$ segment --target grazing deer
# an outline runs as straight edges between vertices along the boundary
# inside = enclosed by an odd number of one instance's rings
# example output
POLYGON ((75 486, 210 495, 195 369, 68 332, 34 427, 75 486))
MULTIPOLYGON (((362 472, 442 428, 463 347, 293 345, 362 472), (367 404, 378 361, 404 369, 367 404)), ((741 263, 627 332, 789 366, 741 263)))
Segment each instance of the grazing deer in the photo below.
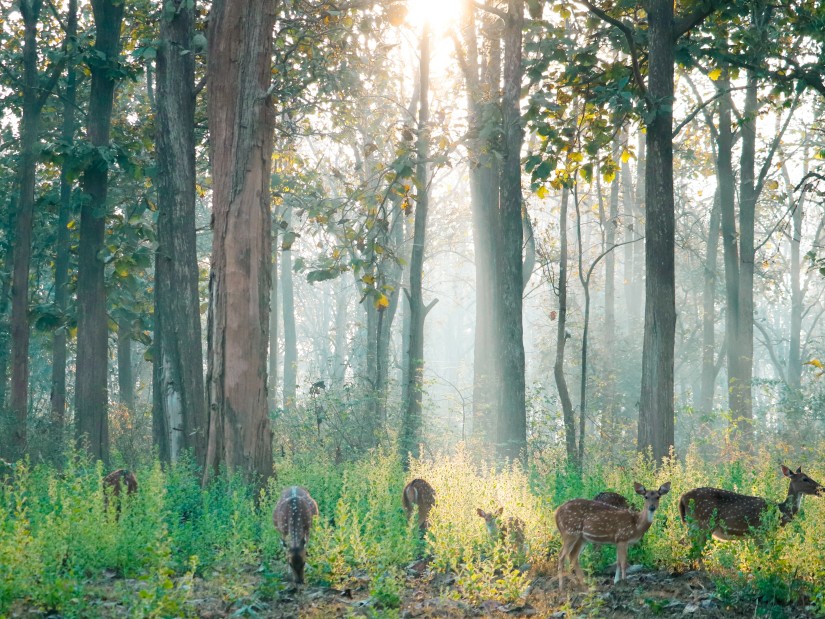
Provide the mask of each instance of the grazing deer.
MULTIPOLYGON (((694 542, 698 542, 699 560, 700 568, 702 564, 702 551, 710 536, 719 540, 731 540, 748 536, 753 533, 753 529, 760 526, 764 515, 772 504, 763 498, 745 495, 722 489, 702 487, 691 490, 680 497, 679 510, 682 521, 690 527, 699 536, 694 536, 694 542)), ((800 509, 804 495, 825 495, 825 488, 802 472, 801 467, 794 472, 784 465, 780 466, 784 476, 790 479, 787 497, 783 502, 776 504, 781 516, 780 525, 784 526, 794 518, 800 509)))
POLYGON ((428 520, 429 514, 435 503, 435 491, 429 483, 422 479, 416 478, 409 482, 402 491, 402 505, 408 519, 410 518, 414 510, 417 509, 419 529, 423 532, 427 529, 429 523, 428 520))
POLYGON ((620 509, 627 509, 636 511, 634 507, 630 503, 624 496, 618 493, 609 491, 604 491, 597 494, 593 499, 593 501, 598 501, 620 509))
POLYGON ((313 517, 318 515, 319 511, 316 503, 305 488, 297 486, 292 486, 283 491, 274 510, 273 517, 274 524, 281 536, 283 545, 286 551, 288 563, 293 571, 297 584, 303 584, 306 559, 306 549, 313 517))
POLYGON ((119 469, 107 475, 103 478, 104 500, 104 508, 108 510, 109 497, 115 497, 116 505, 116 512, 119 517, 121 506, 120 498, 123 487, 125 486, 127 496, 133 495, 138 489, 138 483, 135 475, 131 472, 125 469, 119 469))
POLYGON ((565 503, 557 509, 555 516, 557 527, 564 543, 559 557, 559 588, 563 588, 563 576, 564 560, 569 559, 571 575, 584 583, 584 575, 579 564, 579 557, 585 542, 616 545, 617 549, 617 562, 614 583, 626 577, 628 546, 637 543, 651 526, 660 498, 670 491, 670 482, 666 482, 657 490, 648 490, 638 482, 634 484, 635 491, 644 497, 645 503, 642 511, 638 512, 617 508, 602 502, 583 499, 574 499, 565 503))
POLYGON ((477 513, 479 517, 483 518, 491 539, 495 542, 501 540, 506 542, 511 545, 519 554, 523 553, 525 546, 525 526, 523 521, 517 517, 510 517, 502 521, 503 506, 493 512, 489 513, 477 507, 477 513))

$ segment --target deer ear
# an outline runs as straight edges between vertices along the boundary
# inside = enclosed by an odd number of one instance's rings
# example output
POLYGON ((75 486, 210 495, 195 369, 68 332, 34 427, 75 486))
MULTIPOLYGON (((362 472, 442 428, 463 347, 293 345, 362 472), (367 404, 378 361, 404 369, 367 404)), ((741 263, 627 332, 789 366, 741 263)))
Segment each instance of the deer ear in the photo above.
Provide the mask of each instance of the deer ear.
POLYGON ((802 472, 801 466, 797 468, 796 474, 801 474, 802 472))
POLYGON ((660 486, 659 491, 658 491, 660 496, 666 494, 670 491, 671 487, 671 482, 666 482, 660 486))
POLYGON ((634 482, 634 486, 635 492, 641 495, 645 495, 646 491, 645 487, 641 484, 637 482, 634 482))
POLYGON ((499 507, 495 512, 495 516, 498 517, 502 515, 503 511, 503 507, 499 507))
POLYGON ((487 515, 481 508, 477 508, 477 512, 478 516, 483 517, 481 518, 486 518, 486 514, 487 515))
POLYGON ((788 467, 783 464, 782 466, 781 464, 781 469, 784 476, 789 477, 791 477, 792 473, 792 472, 788 467))

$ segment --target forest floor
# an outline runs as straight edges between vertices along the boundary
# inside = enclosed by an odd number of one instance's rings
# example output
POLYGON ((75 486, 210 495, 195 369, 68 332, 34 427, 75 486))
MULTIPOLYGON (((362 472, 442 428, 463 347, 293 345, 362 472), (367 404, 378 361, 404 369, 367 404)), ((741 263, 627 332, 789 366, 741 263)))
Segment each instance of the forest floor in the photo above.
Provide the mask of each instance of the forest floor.
MULTIPOLYGON (((147 597, 144 581, 111 578, 106 582, 89 583, 85 590, 82 617, 119 618, 140 616, 169 617, 184 615, 210 619, 237 617, 272 618, 396 617, 401 618, 534 617, 564 619, 586 617, 635 618, 743 618, 762 617, 802 619, 817 617, 814 606, 765 604, 732 591, 722 594, 707 574, 695 571, 679 574, 644 569, 639 566, 631 567, 626 581, 614 586, 611 572, 590 576, 587 589, 580 587, 560 592, 556 576, 541 575, 534 578, 525 596, 516 603, 505 604, 491 599, 473 604, 460 598, 452 577, 423 569, 420 562, 407 568, 398 608, 383 608, 369 592, 368 580, 355 578, 351 589, 342 590, 309 585, 300 587, 266 579, 260 570, 240 570, 234 573, 213 574, 206 580, 196 577, 181 608, 145 614, 136 612, 132 602, 147 597)), ((21 603, 7 616, 22 619, 59 619, 63 615, 53 612, 35 611, 21 603)))

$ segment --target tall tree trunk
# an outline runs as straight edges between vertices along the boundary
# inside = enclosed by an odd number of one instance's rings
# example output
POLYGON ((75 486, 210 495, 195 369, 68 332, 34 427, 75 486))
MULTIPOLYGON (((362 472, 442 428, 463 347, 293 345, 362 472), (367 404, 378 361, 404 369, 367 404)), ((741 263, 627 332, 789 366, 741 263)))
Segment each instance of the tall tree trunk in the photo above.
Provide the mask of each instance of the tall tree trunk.
MULTIPOLYGON (((290 243, 285 243, 282 248, 281 265, 282 298, 283 310, 284 340, 284 366, 283 405, 285 409, 290 409, 295 406, 297 394, 297 367, 298 363, 297 342, 293 281, 293 269, 290 243)), ((284 214, 284 220, 291 225, 292 217, 292 210, 290 206, 284 214)))
POLYGON ((135 411, 134 377, 132 359, 132 350, 131 321, 125 319, 118 322, 117 343, 118 395, 120 404, 131 412, 135 411))
POLYGON ((675 222, 673 182, 672 108, 674 89, 674 16, 672 2, 654 2, 649 5, 649 36, 648 89, 654 108, 647 126, 647 156, 645 174, 645 194, 647 198, 645 224, 645 264, 646 270, 644 335, 638 441, 639 450, 650 449, 655 462, 660 463, 662 458, 668 456, 674 441, 674 353, 676 314, 675 307, 675 222))
POLYGON ((332 385, 337 388, 342 388, 346 374, 347 320, 348 298, 346 292, 345 279, 340 277, 336 294, 335 333, 335 341, 334 364, 332 375, 332 385))
POLYGON ((12 446, 12 459, 21 458, 26 453, 27 443, 28 388, 29 374, 29 319, 28 315, 29 277, 32 249, 33 220, 35 196, 35 172, 38 154, 38 138, 40 122, 39 87, 39 76, 37 68, 37 29, 42 0, 22 0, 19 5, 24 22, 23 65, 23 102, 20 150, 20 165, 17 179, 19 191, 18 208, 15 226, 12 266, 11 307, 11 409, 13 417, 12 446))
MULTIPOLYGON (((605 246, 602 250, 610 252, 605 256, 605 315, 604 344, 606 352, 614 349, 616 334, 615 303, 615 268, 616 264, 615 253, 612 249, 616 244, 616 226, 618 218, 620 179, 625 180, 624 176, 617 170, 610 186, 609 213, 604 225, 605 237, 605 246)), ((621 142, 616 138, 613 147, 613 158, 616 165, 620 166, 621 142)), ((608 374, 612 376, 613 370, 612 358, 607 359, 609 365, 608 374)))
POLYGON ((554 370, 554 376, 558 391, 562 409, 565 433, 565 441, 568 466, 575 467, 579 466, 574 412, 564 372, 564 359, 567 336, 566 321, 567 316, 568 260, 568 212, 569 190, 565 186, 562 190, 559 221, 559 247, 560 255, 559 259, 558 292, 559 305, 557 320, 557 343, 554 370))
POLYGON ((195 6, 183 0, 165 0, 161 21, 161 41, 157 56, 157 79, 158 243, 156 255, 155 365, 160 397, 155 399, 158 409, 153 412, 166 434, 155 437, 158 444, 168 444, 168 458, 175 461, 183 449, 191 449, 197 462, 202 466, 205 458, 207 414, 205 397, 196 236, 196 185, 194 119, 195 107, 193 38, 195 6))
MULTIPOLYGON (((67 344, 68 325, 66 319, 69 295, 68 285, 68 276, 70 256, 70 235, 68 227, 72 213, 72 195, 73 183, 68 176, 68 162, 63 163, 60 174, 60 201, 56 236, 55 279, 55 308, 60 318, 60 325, 54 334, 53 345, 51 391, 51 417, 52 434, 55 439, 54 445, 61 445, 65 424, 66 396, 67 344)), ((65 144, 69 145, 73 144, 76 127, 76 93, 77 73, 73 54, 68 56, 66 86, 64 97, 62 138, 65 144)), ((77 0, 69 0, 66 35, 68 40, 75 41, 77 34, 77 0)))
MULTIPOLYGON (((802 368, 801 335, 804 306, 804 292, 801 281, 801 248, 803 217, 805 202, 805 194, 801 195, 795 209, 793 203, 794 198, 787 165, 783 162, 782 170, 789 196, 788 198, 789 206, 792 210, 792 233, 790 245, 791 261, 791 314, 789 328, 789 342, 786 372, 788 387, 792 392, 791 397, 795 398, 800 396, 802 368)), ((803 174, 808 173, 808 147, 806 142, 804 150, 803 174)))
POLYGON ((209 63, 207 69, 208 109, 213 187, 213 241, 208 344, 208 377, 209 425, 205 480, 223 464, 231 471, 240 471, 265 481, 272 473, 272 432, 267 412, 266 383, 271 253, 270 179, 274 116, 269 90, 275 4, 266 0, 216 0, 212 5, 209 27, 209 63))
POLYGON ((270 302, 269 329, 268 392, 269 411, 275 411, 278 406, 277 394, 278 384, 279 329, 278 292, 278 270, 279 266, 278 253, 278 227, 274 226, 272 242, 273 246, 272 257, 270 302))
POLYGON ((753 71, 747 71, 745 101, 741 126, 742 148, 740 157, 739 260, 739 295, 738 346, 736 352, 742 378, 731 386, 735 406, 731 406, 733 419, 744 445, 750 445, 753 428, 752 395, 751 388, 753 372, 753 312, 754 308, 753 287, 755 251, 754 243, 755 210, 757 197, 755 183, 756 117, 759 106, 757 96, 757 77, 753 71))
POLYGON ((473 415, 472 430, 475 437, 487 442, 494 441, 495 422, 493 418, 496 404, 496 383, 494 356, 495 351, 493 312, 496 271, 497 243, 493 222, 498 205, 500 164, 495 152, 496 147, 489 135, 488 125, 497 114, 501 78, 500 37, 493 27, 487 28, 489 48, 486 60, 482 61, 479 53, 473 3, 466 0, 464 7, 464 21, 462 30, 465 34, 467 100, 469 128, 467 145, 470 161, 470 183, 475 271, 475 319, 473 373, 473 415))
POLYGON ((716 326, 715 313, 715 300, 720 223, 721 215, 720 193, 718 187, 715 195, 708 228, 707 250, 705 259, 703 301, 702 336, 702 363, 699 408, 706 413, 712 411, 717 371, 715 356, 716 352, 715 331, 716 326))
POLYGON ((410 285, 407 297, 410 313, 410 331, 408 349, 407 401, 403 403, 404 409, 400 446, 403 461, 407 463, 410 454, 414 454, 422 438, 422 427, 424 323, 428 310, 423 301, 423 272, 429 199, 428 159, 429 155, 429 96, 430 40, 429 25, 424 25, 420 41, 418 136, 416 150, 416 200, 413 239, 410 266, 410 285))
POLYGON ((519 459, 526 461, 527 441, 525 387, 525 357, 523 341, 522 288, 522 229, 521 152, 523 133, 521 122, 520 101, 522 70, 522 38, 524 0, 508 0, 508 18, 505 23, 502 112, 504 152, 501 177, 498 231, 501 244, 499 253, 496 304, 497 355, 501 370, 498 391, 497 455, 512 461, 519 459))
MULTIPOLYGON (((76 434, 80 443, 87 442, 91 455, 107 464, 109 459, 107 371, 108 353, 108 324, 106 310, 106 293, 104 283, 104 265, 98 256, 104 243, 108 188, 108 165, 99 153, 83 174, 82 189, 86 195, 81 207, 77 301, 78 346, 76 368, 76 434)), ((87 130, 89 142, 96 148, 108 146, 116 82, 112 76, 111 65, 117 62, 120 51, 120 31, 125 4, 111 0, 92 0, 95 25, 94 61, 89 66, 92 75, 87 130)))
POLYGON ((735 194, 732 160, 733 135, 732 130, 732 102, 730 92, 730 80, 726 70, 722 78, 717 82, 717 86, 722 95, 719 100, 719 125, 717 145, 717 172, 719 188, 720 219, 722 235, 726 298, 725 323, 729 408, 736 411, 743 378, 740 367, 739 346, 739 305, 740 301, 739 250, 736 227, 735 194))
POLYGON ((630 291, 632 300, 629 307, 631 328, 634 332, 641 323, 643 304, 639 301, 644 299, 645 277, 645 241, 643 233, 647 219, 646 206, 647 186, 646 182, 647 158, 647 135, 639 130, 637 149, 636 174, 637 172, 636 190, 631 201, 633 206, 634 218, 632 232, 634 242, 631 246, 633 253, 633 267, 630 274, 630 291))

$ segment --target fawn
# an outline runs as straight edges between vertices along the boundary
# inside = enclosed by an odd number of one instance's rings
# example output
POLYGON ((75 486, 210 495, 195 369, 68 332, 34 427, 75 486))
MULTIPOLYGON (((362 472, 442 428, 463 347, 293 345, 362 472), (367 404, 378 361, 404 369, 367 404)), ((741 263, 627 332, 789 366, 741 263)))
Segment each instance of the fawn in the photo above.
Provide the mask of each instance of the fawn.
POLYGON ((117 515, 119 516, 121 507, 120 498, 123 486, 125 486, 127 497, 138 491, 138 483, 135 475, 130 471, 123 469, 119 469, 107 475, 103 478, 104 502, 104 508, 108 509, 109 497, 115 497, 117 515))
POLYGON ((429 483, 422 479, 416 478, 409 482, 402 491, 402 505, 408 519, 410 518, 414 510, 417 509, 419 529, 423 532, 427 529, 429 514, 435 503, 435 491, 429 483))
POLYGON ((557 527, 564 543, 559 557, 559 588, 563 587, 564 559, 569 559, 571 575, 584 583, 584 575, 579 564, 579 557, 585 542, 616 545, 617 549, 617 562, 614 583, 626 577, 628 546, 637 543, 651 526, 660 498, 670 491, 670 482, 666 482, 657 490, 648 490, 639 483, 634 483, 635 491, 644 497, 645 503, 642 511, 638 512, 618 508, 602 502, 583 499, 574 499, 565 503, 557 509, 555 516, 557 527))
POLYGON ((499 540, 503 540, 512 546, 519 554, 523 554, 525 543, 525 527, 524 523, 520 518, 514 517, 509 517, 505 520, 502 520, 503 507, 500 507, 493 512, 488 513, 478 507, 476 511, 479 517, 483 518, 491 539, 495 542, 499 540))
POLYGON ((776 505, 781 515, 780 525, 784 526, 794 518, 800 509, 803 495, 825 495, 825 488, 802 472, 801 466, 794 472, 785 465, 781 465, 782 474, 790 479, 787 498, 779 504, 770 503, 764 498, 745 495, 726 490, 707 487, 696 488, 682 495, 679 502, 679 510, 682 521, 689 526, 693 533, 694 543, 698 544, 699 555, 698 564, 703 567, 702 554, 705 545, 710 537, 720 540, 733 540, 751 535, 754 527, 759 527, 770 505, 776 505))
POLYGON ((287 556, 287 560, 293 572, 297 584, 303 584, 306 559, 306 549, 313 517, 318 515, 319 511, 316 503, 305 488, 293 485, 282 492, 273 514, 274 525, 280 534, 287 556))

